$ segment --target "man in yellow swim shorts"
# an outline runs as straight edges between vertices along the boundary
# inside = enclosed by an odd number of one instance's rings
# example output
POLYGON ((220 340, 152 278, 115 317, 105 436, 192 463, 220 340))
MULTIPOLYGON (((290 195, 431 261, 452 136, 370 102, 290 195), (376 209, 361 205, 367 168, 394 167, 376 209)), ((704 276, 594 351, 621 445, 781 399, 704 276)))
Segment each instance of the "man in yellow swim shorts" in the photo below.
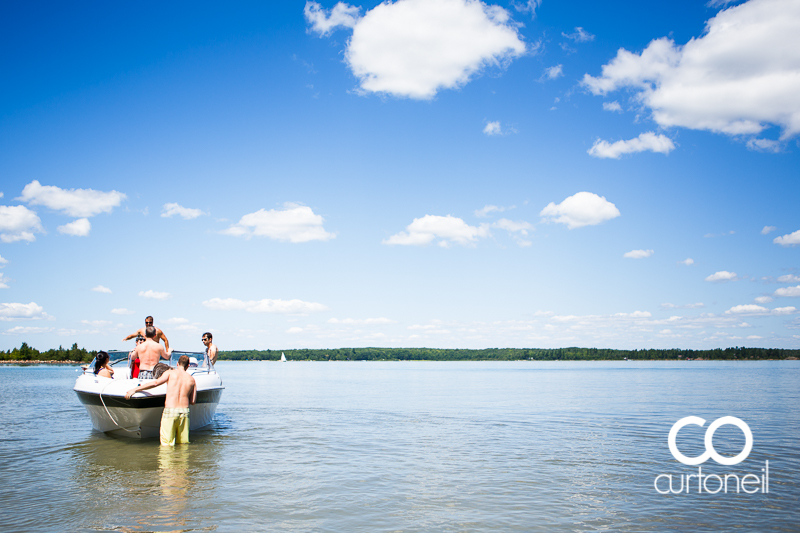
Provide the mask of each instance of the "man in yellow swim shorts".
POLYGON ((135 393, 167 383, 167 390, 164 410, 162 415, 160 431, 160 441, 163 446, 185 443, 189 444, 189 405, 193 405, 196 400, 196 383, 194 379, 186 370, 189 364, 189 357, 184 355, 179 358, 176 368, 168 370, 160 377, 154 381, 139 386, 125 393, 128 400, 135 393))

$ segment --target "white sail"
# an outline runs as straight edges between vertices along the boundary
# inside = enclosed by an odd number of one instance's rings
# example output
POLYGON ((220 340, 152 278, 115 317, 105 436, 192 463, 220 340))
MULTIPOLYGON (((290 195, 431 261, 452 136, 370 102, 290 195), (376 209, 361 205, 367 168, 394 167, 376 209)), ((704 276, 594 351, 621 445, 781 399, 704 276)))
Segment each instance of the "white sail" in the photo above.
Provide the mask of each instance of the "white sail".
POLYGON ((287 360, 284 353, 282 352, 281 358, 281 362, 286 362, 287 360))

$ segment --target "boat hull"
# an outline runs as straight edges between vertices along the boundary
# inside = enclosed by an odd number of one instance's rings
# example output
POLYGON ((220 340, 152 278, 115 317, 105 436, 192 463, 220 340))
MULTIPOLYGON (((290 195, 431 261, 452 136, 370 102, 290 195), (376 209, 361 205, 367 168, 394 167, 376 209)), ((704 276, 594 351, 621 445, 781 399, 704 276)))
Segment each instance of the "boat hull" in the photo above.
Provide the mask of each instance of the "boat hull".
MULTIPOLYGON (((78 378, 74 390, 89 415, 93 428, 99 431, 125 437, 136 438, 150 438, 159 436, 161 416, 165 405, 166 384, 136 394, 129 399, 124 398, 127 392, 148 381, 136 379, 115 379, 98 377, 88 372, 78 378)), ((218 375, 214 370, 191 373, 196 380, 197 392, 196 404, 190 406, 190 431, 199 429, 211 424, 224 387, 218 375)))

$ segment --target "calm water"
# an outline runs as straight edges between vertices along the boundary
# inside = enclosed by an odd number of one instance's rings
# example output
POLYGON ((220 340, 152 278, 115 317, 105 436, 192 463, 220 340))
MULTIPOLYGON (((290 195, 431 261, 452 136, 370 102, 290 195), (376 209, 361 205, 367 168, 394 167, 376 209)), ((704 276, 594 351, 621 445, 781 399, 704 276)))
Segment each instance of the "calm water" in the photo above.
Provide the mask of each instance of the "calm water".
MULTIPOLYGON (((0 367, 0 531, 419 531, 800 531, 800 363, 795 362, 713 363, 384 362, 223 362, 217 365, 226 387, 213 426, 192 434, 192 445, 162 450, 157 440, 141 441, 114 438, 92 431, 89 419, 72 390, 77 374, 74 367, 0 367), (698 469, 678 463, 669 452, 666 435, 677 420, 691 414, 712 421, 728 415, 743 419, 751 427, 755 442, 749 458, 735 467, 704 463, 702 473, 760 473, 767 459, 770 467, 770 493, 657 494, 652 483, 662 473, 689 474, 698 469)), ((721 454, 736 455, 745 444, 741 430, 725 425, 715 433, 714 445, 721 454)), ((686 456, 701 454, 704 429, 691 425, 683 430, 677 443, 686 456)))

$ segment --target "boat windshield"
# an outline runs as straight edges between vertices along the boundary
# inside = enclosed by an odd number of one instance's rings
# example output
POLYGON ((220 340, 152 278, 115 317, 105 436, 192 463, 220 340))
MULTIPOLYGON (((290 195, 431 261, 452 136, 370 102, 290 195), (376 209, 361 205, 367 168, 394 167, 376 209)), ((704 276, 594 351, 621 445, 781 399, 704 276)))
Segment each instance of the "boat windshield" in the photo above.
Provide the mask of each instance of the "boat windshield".
MULTIPOLYGON (((189 371, 196 369, 207 371, 213 370, 213 365, 211 365, 206 353, 202 352, 197 352, 173 351, 171 355, 168 363, 170 367, 175 368, 181 355, 186 355, 190 358, 189 371)), ((128 365, 129 357, 129 352, 123 351, 108 351, 109 357, 109 364, 113 367, 124 367, 128 365)), ((96 360, 95 357, 87 366, 85 373, 93 373, 96 360)))

